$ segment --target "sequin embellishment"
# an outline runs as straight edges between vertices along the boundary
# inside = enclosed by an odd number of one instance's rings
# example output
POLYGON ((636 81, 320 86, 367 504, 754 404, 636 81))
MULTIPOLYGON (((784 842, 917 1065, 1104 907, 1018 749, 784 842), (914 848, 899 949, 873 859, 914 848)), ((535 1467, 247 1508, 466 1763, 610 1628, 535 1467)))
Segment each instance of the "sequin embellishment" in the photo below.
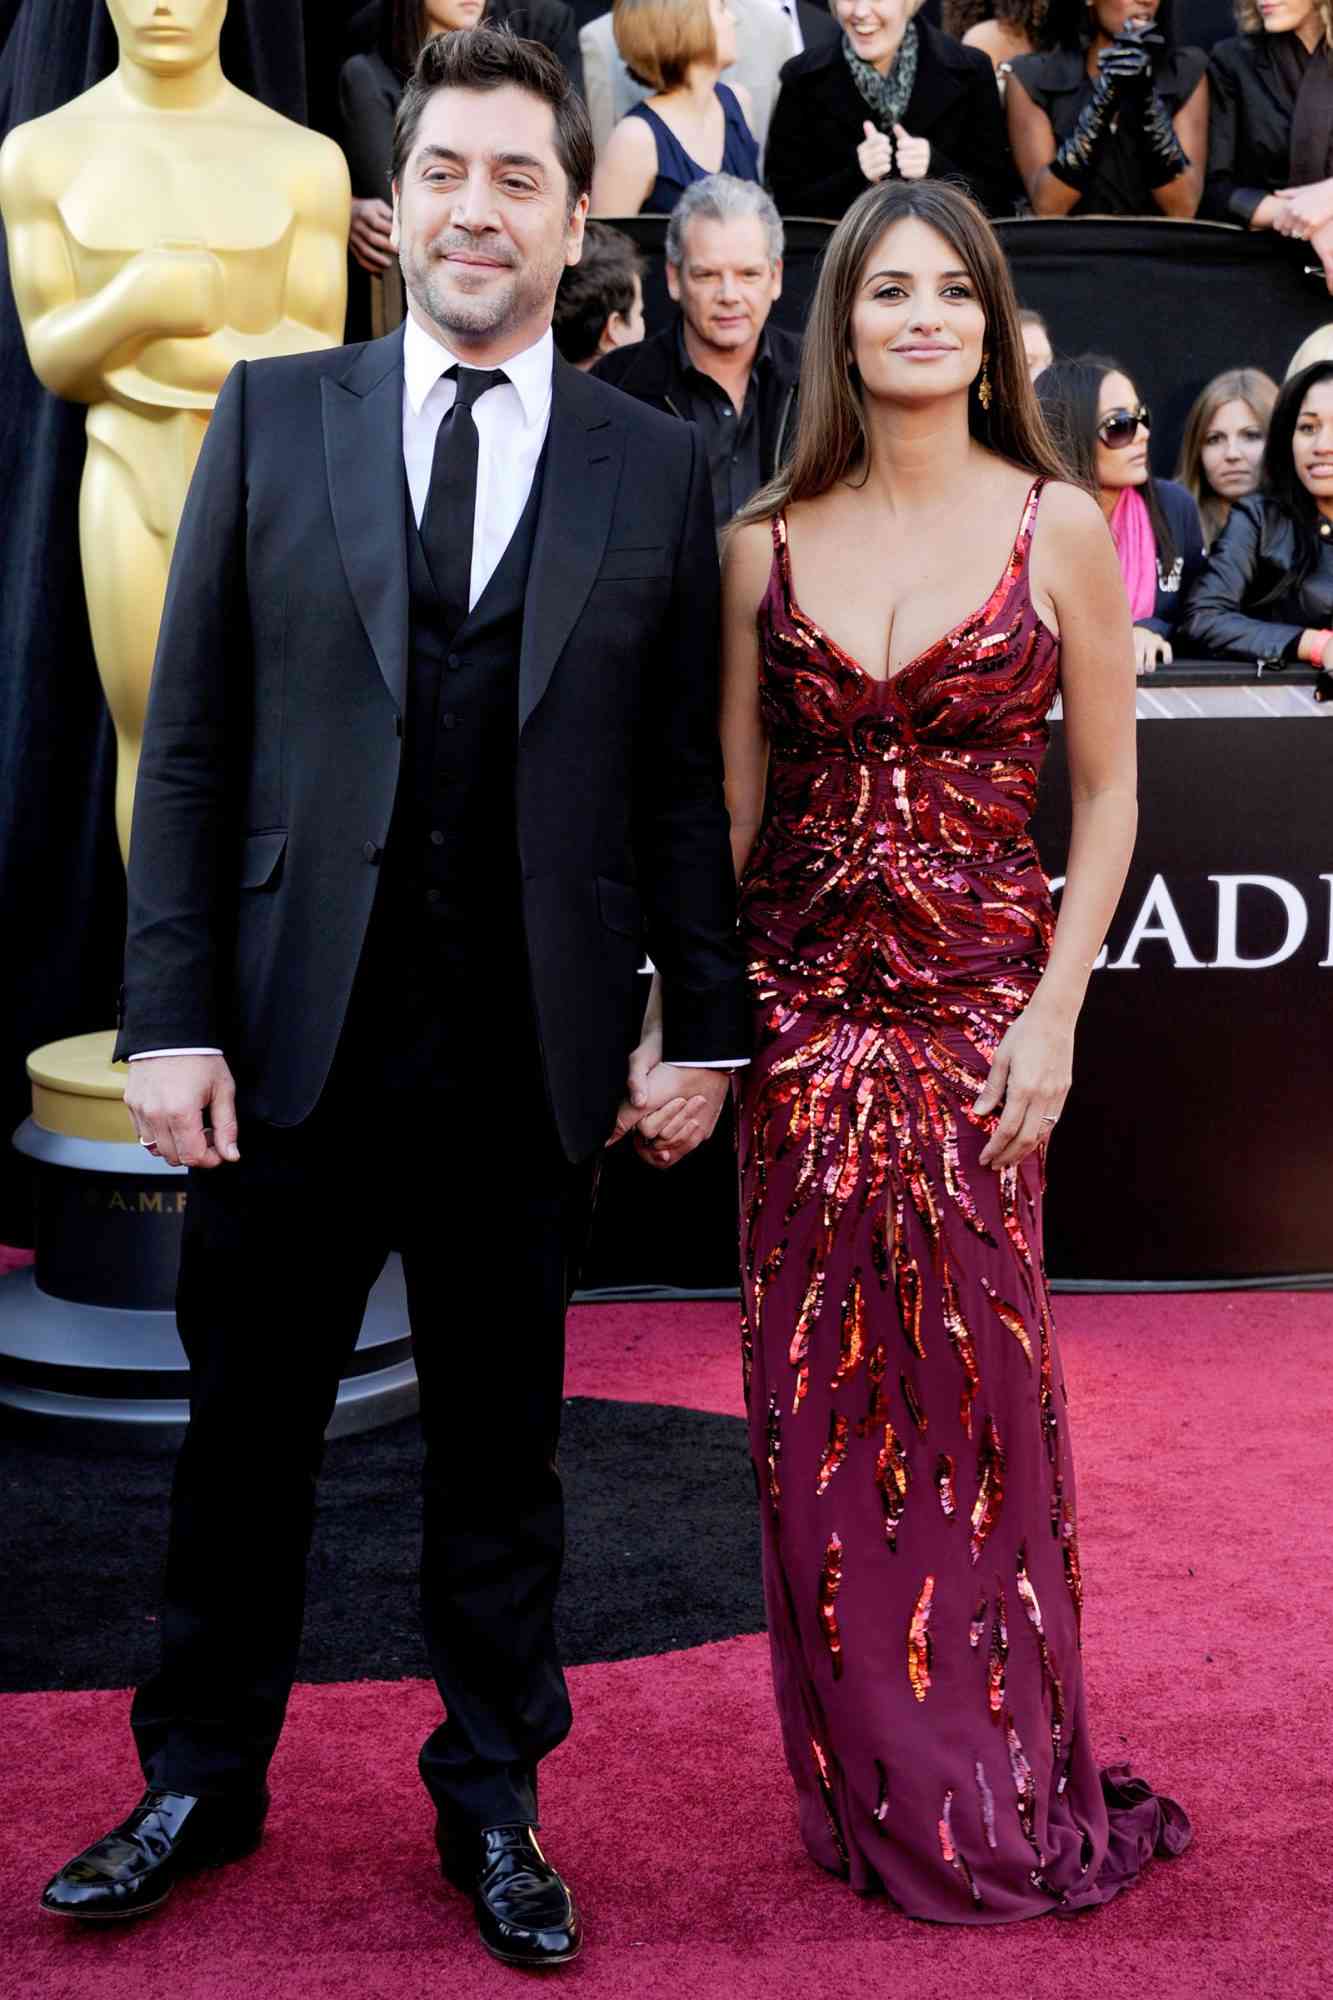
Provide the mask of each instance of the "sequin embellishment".
POLYGON ((935 1582, 934 1575, 928 1575, 925 1579, 912 1614, 908 1636, 908 1677, 914 1695, 918 1702, 924 1702, 931 1684, 932 1646, 929 1630, 929 1625, 935 1582))
POLYGON ((843 1668, 842 1643, 836 1611, 836 1598, 842 1582, 842 1542, 835 1532, 829 1539, 821 1572, 818 1601, 818 1614, 831 1660, 834 1681, 840 1679, 843 1668))

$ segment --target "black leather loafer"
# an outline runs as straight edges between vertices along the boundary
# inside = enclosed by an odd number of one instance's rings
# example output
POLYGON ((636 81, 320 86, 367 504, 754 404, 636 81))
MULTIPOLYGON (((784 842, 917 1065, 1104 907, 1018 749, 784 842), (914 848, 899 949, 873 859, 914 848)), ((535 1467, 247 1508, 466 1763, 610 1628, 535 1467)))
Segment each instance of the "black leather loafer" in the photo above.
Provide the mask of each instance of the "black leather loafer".
POLYGON ((575 1959, 582 1947, 582 1925, 571 1894, 542 1852, 531 1826, 519 1825, 488 1828, 464 1835, 440 1823, 436 1833, 444 1877, 473 1898, 481 1941, 498 1961, 528 1970, 560 1965, 575 1959))
POLYGON ((40 1906, 50 1914, 84 1920, 112 1920, 136 1917, 162 1906, 179 1876, 199 1868, 221 1865, 253 1851, 261 1837, 269 1794, 242 1807, 226 1802, 150 1788, 127 1819, 64 1866, 45 1887, 40 1906))

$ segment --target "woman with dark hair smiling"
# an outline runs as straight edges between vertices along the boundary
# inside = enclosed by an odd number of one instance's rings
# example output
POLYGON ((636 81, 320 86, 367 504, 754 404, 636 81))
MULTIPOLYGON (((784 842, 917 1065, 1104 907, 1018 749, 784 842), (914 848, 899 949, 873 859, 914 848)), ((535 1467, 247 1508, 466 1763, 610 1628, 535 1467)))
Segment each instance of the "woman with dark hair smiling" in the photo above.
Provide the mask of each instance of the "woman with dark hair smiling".
POLYGON ((1151 476, 1148 457, 1151 416, 1129 376, 1110 358, 1086 355, 1070 361, 1057 361, 1041 372, 1034 387, 1049 426, 1074 476, 1094 490, 1111 530, 1132 615, 1136 668, 1142 674, 1173 660, 1171 640, 1185 597, 1203 562, 1203 537, 1198 506, 1183 486, 1151 476))
MULTIPOLYGON (((1191 596, 1186 622, 1189 635, 1212 655, 1248 660, 1300 661, 1320 669, 1333 668, 1333 361, 1322 361, 1287 381, 1279 394, 1269 426, 1262 492, 1236 501, 1191 596)), ((1322 673, 1316 698, 1327 699, 1333 687, 1326 671, 1322 673)))
POLYGON ((731 828, 754 1005, 755 1057, 739 1081, 744 1353, 752 1455, 758 1479, 775 1690, 805 1846, 820 1865, 920 1919, 981 1926, 1098 1906, 1190 1836, 1185 1814, 1123 1768, 1098 1774, 1086 1710, 1079 1639, 1081 1585, 1069 1426, 1040 1243, 1045 1144, 1066 1100, 1079 1005, 1125 877, 1135 828, 1134 678, 1129 623, 1110 539, 1091 497, 1066 483, 1030 386, 1012 286, 995 232, 960 190, 931 180, 867 190, 829 240, 806 333, 796 440, 790 462, 736 518, 724 560, 722 733, 731 828), (1029 828, 1052 700, 1062 692, 1073 802, 1072 843, 1058 924, 1029 828))
POLYGON ((1006 102, 1010 142, 1033 209, 1038 215, 1160 213, 1189 219, 1197 212, 1203 188, 1209 103, 1205 56, 1199 49, 1175 47, 1172 0, 1052 0, 1044 25, 1050 52, 1020 57, 1015 63, 1006 102))

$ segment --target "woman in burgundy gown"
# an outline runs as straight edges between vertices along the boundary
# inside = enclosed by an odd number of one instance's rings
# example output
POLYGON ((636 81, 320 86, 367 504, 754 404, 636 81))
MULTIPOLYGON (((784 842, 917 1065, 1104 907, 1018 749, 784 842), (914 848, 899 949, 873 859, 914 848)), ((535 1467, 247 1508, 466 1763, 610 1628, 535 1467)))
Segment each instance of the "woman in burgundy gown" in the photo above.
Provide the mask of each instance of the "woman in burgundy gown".
POLYGON ((868 192, 842 222, 826 256, 808 333, 792 466, 741 515, 725 561, 723 742, 756 1017, 756 1053, 739 1093, 745 1360, 777 1703, 806 1846, 817 1861, 918 1917, 982 1925, 1101 1904, 1134 1877, 1151 1851, 1178 1852, 1190 1835, 1185 1814, 1122 1769, 1098 1774, 1085 1706, 1079 1631, 1082 1587, 1066 1397, 1041 1256, 1043 1150, 1070 1081, 1074 1020, 1127 868, 1134 828, 1134 667, 1129 618, 1113 549, 1094 500, 1065 482, 1033 401, 1006 264, 979 210, 943 183, 890 183, 868 192), (1056 690, 1062 691, 1074 802, 1073 836, 1059 927, 1028 828, 1056 690))

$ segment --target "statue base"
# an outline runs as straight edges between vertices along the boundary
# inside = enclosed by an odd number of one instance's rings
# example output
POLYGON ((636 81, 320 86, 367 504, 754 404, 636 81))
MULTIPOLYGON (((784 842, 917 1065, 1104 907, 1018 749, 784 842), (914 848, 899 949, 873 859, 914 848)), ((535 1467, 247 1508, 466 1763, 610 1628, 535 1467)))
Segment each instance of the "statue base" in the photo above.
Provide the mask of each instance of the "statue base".
MULTIPOLYGON (((32 1421, 96 1427, 122 1440, 145 1428, 155 1435, 188 1422, 188 1364, 176 1331, 173 1303, 189 1177, 139 1147, 122 1097, 127 1066, 110 1062, 114 1035, 100 1032, 46 1045, 28 1058, 34 1113, 15 1133, 14 1145, 36 1164, 36 1259, 34 1269, 0 1279, 0 1407, 32 1421)), ((392 1257, 371 1295, 352 1364, 342 1382, 328 1436, 373 1429, 415 1411, 418 1398, 400 1259, 392 1257)))

